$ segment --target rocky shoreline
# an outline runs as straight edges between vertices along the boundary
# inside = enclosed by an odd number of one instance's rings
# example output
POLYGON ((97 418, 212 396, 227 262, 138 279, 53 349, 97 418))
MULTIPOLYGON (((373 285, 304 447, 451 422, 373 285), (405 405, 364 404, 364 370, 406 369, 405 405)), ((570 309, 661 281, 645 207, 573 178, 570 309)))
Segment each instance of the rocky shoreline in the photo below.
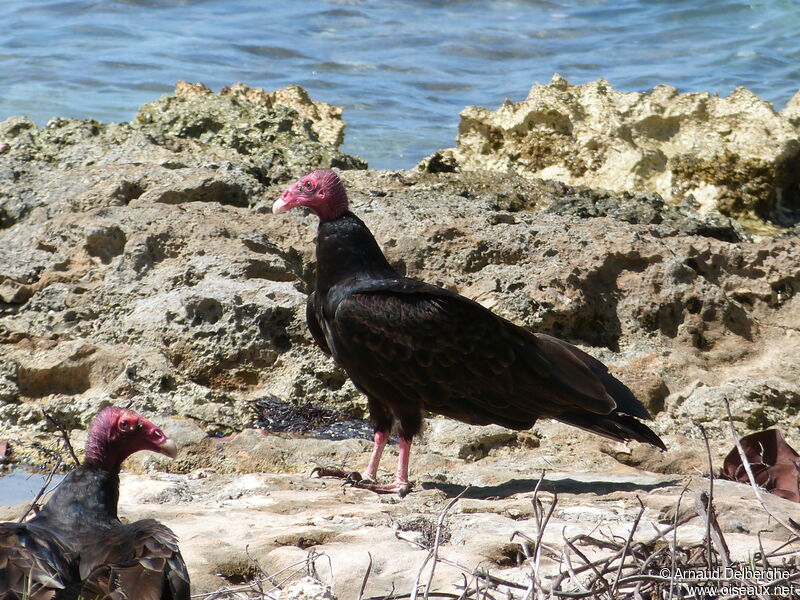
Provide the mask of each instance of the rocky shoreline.
MULTIPOLYGON (((20 116, 0 122, 0 435, 14 460, 45 464, 60 450, 59 435, 44 410, 80 444, 83 428, 102 405, 122 404, 167 422, 165 430, 184 445, 175 464, 150 458, 131 463, 122 507, 131 517, 158 516, 180 532, 199 592, 237 580, 215 556, 213 528, 225 521, 227 552, 247 563, 242 540, 249 539, 263 568, 282 568, 312 548, 336 556, 360 556, 379 539, 387 542, 383 562, 403 547, 401 565, 417 564, 424 551, 394 537, 401 519, 434 518, 461 485, 484 489, 454 512, 464 528, 482 531, 480 543, 454 534, 448 549, 472 564, 488 559, 498 569, 508 568, 508 555, 482 549, 508 545, 507 528, 529 518, 531 486, 543 468, 573 481, 564 490, 563 522, 630 524, 637 493, 646 502, 645 518, 658 524, 686 481, 699 489, 709 468, 697 421, 708 431, 716 467, 731 447, 724 401, 740 434, 779 426, 790 444, 800 449, 800 208, 795 177, 800 145, 795 99, 780 114, 744 89, 722 99, 661 88, 645 94, 619 94, 603 81, 574 87, 557 77, 547 86, 534 86, 527 100, 497 110, 465 108, 456 149, 440 151, 410 171, 371 171, 361 159, 337 151, 345 131, 340 109, 311 99, 301 88, 265 92, 237 84, 216 94, 197 84, 179 83, 174 94, 144 105, 130 124, 56 119, 41 127, 20 116), (523 435, 432 420, 424 443, 429 450, 414 475, 419 492, 401 503, 307 478, 310 467, 327 462, 357 466, 366 463, 368 443, 361 439, 327 440, 300 433, 258 433, 272 402, 333 407, 352 417, 364 416, 365 402, 347 379, 314 345, 305 327, 305 298, 314 274, 314 219, 297 213, 274 219, 269 208, 286 181, 320 165, 340 170, 353 204, 399 270, 460 292, 521 325, 573 341, 611 366, 649 408, 670 452, 615 445, 545 421, 523 435)), ((743 553, 757 539, 740 528, 750 491, 731 482, 717 505, 743 553)), ((385 562, 374 593, 388 593, 392 582, 414 583, 385 562)), ((334 590, 341 598, 356 597, 355 580, 338 575, 334 590)), ((791 511, 792 504, 775 497, 775 511, 791 511)))

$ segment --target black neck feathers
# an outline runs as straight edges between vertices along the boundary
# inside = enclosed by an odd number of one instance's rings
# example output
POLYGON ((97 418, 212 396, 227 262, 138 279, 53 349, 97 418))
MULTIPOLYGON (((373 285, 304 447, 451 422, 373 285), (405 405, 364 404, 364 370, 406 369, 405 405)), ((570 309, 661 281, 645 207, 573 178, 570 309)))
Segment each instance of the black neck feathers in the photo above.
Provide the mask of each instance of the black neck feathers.
POLYGON ((45 520, 52 529, 72 537, 77 540, 92 531, 107 528, 118 522, 117 512, 119 496, 119 473, 82 466, 76 469, 65 477, 52 496, 34 520, 45 520))
POLYGON ((397 277, 397 273, 388 262, 370 231, 362 221, 351 212, 347 211, 335 220, 320 223, 316 241, 317 263, 317 292, 325 295, 331 287, 347 279, 380 279, 397 277))

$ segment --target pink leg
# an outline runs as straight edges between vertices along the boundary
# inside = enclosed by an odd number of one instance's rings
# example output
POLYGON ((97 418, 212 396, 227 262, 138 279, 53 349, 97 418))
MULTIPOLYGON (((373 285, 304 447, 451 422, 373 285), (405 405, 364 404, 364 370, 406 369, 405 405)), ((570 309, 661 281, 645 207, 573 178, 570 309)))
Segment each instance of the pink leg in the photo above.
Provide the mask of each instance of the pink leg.
POLYGON ((377 493, 386 494, 396 493, 403 497, 410 492, 411 488, 408 477, 409 462, 410 456, 411 440, 399 437, 399 452, 397 468, 394 482, 390 484, 382 484, 376 483, 378 467, 381 459, 382 453, 388 440, 388 433, 376 431, 374 435, 374 442, 372 454, 364 477, 354 472, 349 472, 336 467, 316 467, 311 474, 317 474, 322 477, 329 476, 346 479, 346 483, 362 489, 367 489, 377 493))
POLYGON ((394 483, 388 484, 382 484, 374 483, 365 479, 354 483, 353 486, 370 490, 377 493, 385 494, 396 493, 403 497, 410 492, 411 486, 408 480, 408 472, 410 453, 411 441, 401 437, 399 440, 399 449, 398 464, 394 483))
POLYGON ((364 479, 375 481, 377 480, 377 473, 382 454, 385 446, 388 440, 388 433, 381 431, 375 431, 374 436, 374 442, 372 454, 365 473, 364 475, 364 479))
POLYGON ((408 476, 408 472, 410 456, 411 441, 401 437, 398 439, 400 448, 399 449, 398 464, 396 474, 395 483, 400 484, 409 485, 408 476))

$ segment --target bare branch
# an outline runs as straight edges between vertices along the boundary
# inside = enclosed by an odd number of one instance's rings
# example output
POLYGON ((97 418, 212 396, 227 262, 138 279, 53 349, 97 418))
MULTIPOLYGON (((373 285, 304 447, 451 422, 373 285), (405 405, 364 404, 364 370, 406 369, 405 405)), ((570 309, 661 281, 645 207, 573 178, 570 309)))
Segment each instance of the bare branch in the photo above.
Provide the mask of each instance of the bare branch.
POLYGON ((69 439, 69 436, 65 428, 48 413, 42 409, 42 413, 46 419, 55 427, 62 437, 65 447, 70 454, 76 466, 81 464, 79 459, 69 439))

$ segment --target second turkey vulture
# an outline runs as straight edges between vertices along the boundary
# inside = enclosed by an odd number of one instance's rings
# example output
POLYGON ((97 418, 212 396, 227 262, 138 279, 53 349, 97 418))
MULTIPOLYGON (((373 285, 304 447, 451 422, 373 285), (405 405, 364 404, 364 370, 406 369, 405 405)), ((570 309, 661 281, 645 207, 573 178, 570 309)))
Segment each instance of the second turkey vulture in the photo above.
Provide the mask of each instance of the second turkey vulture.
POLYGON ((25 523, 0 523, 0 600, 69 600, 82 599, 190 600, 189 577, 174 533, 158 521, 147 519, 128 524, 122 523, 117 515, 120 466, 127 457, 140 450, 150 450, 175 458, 177 451, 175 444, 154 424, 135 412, 117 407, 103 409, 90 425, 84 463, 67 475, 38 514, 25 523))
MULTIPOLYGON (((412 438, 421 430, 423 410, 475 425, 496 424, 516 430, 528 429, 541 417, 552 418, 616 440, 638 440, 666 450, 664 443, 652 430, 636 419, 650 419, 649 413, 626 386, 610 374, 606 366, 573 345, 550 336, 527 331, 463 296, 412 278, 400 276, 387 261, 367 226, 349 210, 346 191, 335 171, 317 169, 286 189, 272 208, 277 214, 302 205, 314 211, 320 220, 316 241, 316 289, 307 300, 307 322, 315 342, 344 369, 358 389, 367 396, 371 422, 375 429, 373 452, 360 486, 379 492, 409 492, 408 467, 412 438), (383 449, 394 426, 400 441, 398 466, 394 483, 381 485, 374 482, 383 449)), ((322 473, 345 475, 335 470, 322 469, 322 473)))

